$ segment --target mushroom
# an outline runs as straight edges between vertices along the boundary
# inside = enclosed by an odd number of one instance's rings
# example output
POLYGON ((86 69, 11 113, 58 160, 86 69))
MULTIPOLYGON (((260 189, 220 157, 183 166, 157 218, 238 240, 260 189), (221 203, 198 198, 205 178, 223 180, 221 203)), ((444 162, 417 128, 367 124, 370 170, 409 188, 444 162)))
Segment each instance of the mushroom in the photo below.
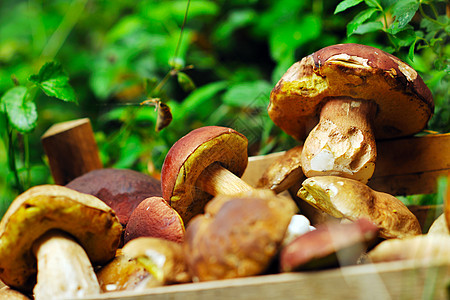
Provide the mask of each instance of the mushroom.
POLYGON ((188 267, 194 281, 204 281, 229 278, 245 277, 260 274, 268 269, 275 256, 279 250, 291 219, 297 210, 295 204, 290 198, 276 198, 271 190, 254 190, 234 195, 219 195, 208 202, 205 208, 205 213, 195 216, 187 226, 184 247, 188 267))
POLYGON ((386 239, 393 238, 403 238, 421 234, 421 227, 415 215, 397 198, 389 194, 375 191, 359 181, 337 176, 319 176, 306 179, 303 183, 302 187, 298 192, 299 197, 315 207, 337 218, 341 218, 354 221, 360 218, 367 218, 379 227, 379 236, 386 239))
POLYGON ((352 223, 342 223, 338 224, 334 222, 321 224, 313 231, 304 234, 298 237, 282 249, 280 256, 280 268, 282 272, 286 272, 302 270, 314 270, 356 264, 358 260, 372 243, 376 240, 378 229, 373 223, 366 219, 359 219, 352 223))
POLYGON ((148 288, 177 283, 191 282, 190 275, 188 274, 182 245, 178 243, 160 238, 148 237, 141 237, 133 240, 125 245, 119 255, 112 261, 98 271, 97 274, 102 290, 106 292, 124 290, 142 290, 148 288))
POLYGON ((450 235, 450 232, 449 227, 446 220, 445 215, 443 212, 431 225, 429 229, 427 234, 432 235, 440 234, 445 235, 450 235))
POLYGON ((256 185, 257 188, 267 188, 273 190, 277 193, 280 193, 287 190, 291 187, 301 183, 305 178, 301 166, 300 158, 302 150, 302 146, 297 146, 291 149, 290 149, 270 164, 259 179, 256 185))
POLYGON ((7 285, 24 292, 29 292, 34 288, 35 299, 76 298, 101 292, 91 262, 96 265, 103 264, 112 259, 119 244, 122 227, 112 209, 96 197, 78 192, 62 186, 52 185, 40 185, 32 188, 21 194, 13 201, 0 223, 0 279, 7 285))
POLYGON ((156 237, 166 239, 174 242, 183 243, 185 231, 184 224, 179 214, 161 197, 150 197, 145 199, 135 208, 130 217, 124 232, 124 242, 125 244, 134 239, 141 237, 156 237))
POLYGON ((24 294, 7 286, 3 286, 5 287, 0 288, 0 299, 17 300, 30 300, 30 298, 24 294))
POLYGON ((372 262, 384 262, 402 260, 416 260, 424 262, 429 266, 431 262, 435 262, 447 264, 450 264, 450 252, 448 251, 450 248, 450 236, 434 235, 420 235, 403 239, 396 239, 386 240, 377 245, 375 248, 368 253, 368 260, 372 262))
POLYGON ((268 110, 269 115, 273 122, 288 134, 299 140, 304 140, 301 162, 304 174, 308 177, 320 175, 337 175, 358 180, 365 183, 370 179, 374 171, 376 158, 376 148, 375 139, 385 139, 411 135, 420 131, 425 127, 433 112, 434 106, 431 92, 416 71, 395 56, 373 47, 355 44, 340 44, 324 48, 308 56, 291 66, 272 90, 268 110))
POLYGON ((141 201, 149 197, 156 196, 162 196, 160 181, 150 176, 133 170, 125 169, 116 169, 106 168, 91 171, 71 181, 65 186, 83 193, 94 195, 103 201, 115 211, 123 227, 125 227, 131 214, 141 201))
POLYGON ((240 178, 246 169, 248 161, 247 150, 247 139, 241 134, 230 128, 215 126, 207 126, 193 130, 176 142, 171 148, 166 156, 161 172, 161 186, 163 197, 180 215, 186 225, 193 216, 203 212, 204 205, 214 196, 220 194, 232 194, 254 189, 240 178))

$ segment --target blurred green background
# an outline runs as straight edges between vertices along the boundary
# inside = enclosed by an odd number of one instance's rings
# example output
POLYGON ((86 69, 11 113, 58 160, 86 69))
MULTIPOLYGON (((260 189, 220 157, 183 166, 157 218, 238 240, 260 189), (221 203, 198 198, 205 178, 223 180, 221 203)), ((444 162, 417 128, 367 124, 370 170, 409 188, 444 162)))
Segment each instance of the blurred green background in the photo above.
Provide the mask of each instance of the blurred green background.
POLYGON ((335 13, 339 0, 296 0, 258 1, 254 0, 178 1, 27 0, 0 0, 0 97, 15 85, 30 86, 28 78, 49 61, 58 61, 67 73, 79 103, 63 102, 38 92, 33 100, 36 104, 38 116, 36 127, 28 133, 17 132, 8 126, 4 109, 0 109, 0 188, 1 192, 0 217, 21 189, 52 181, 40 141, 42 134, 54 123, 85 117, 91 118, 104 167, 132 168, 157 177, 166 153, 174 142, 192 129, 206 125, 221 125, 233 127, 249 137, 251 156, 288 149, 298 143, 274 126, 266 114, 270 91, 289 66, 306 55, 331 44, 353 42, 375 46, 394 54, 412 65, 422 76, 435 96, 436 110, 428 129, 439 132, 450 132, 450 107, 448 93, 449 58, 447 1, 401 1, 342 1, 339 13, 335 13), (172 109, 173 122, 160 132, 155 131, 156 115, 155 107, 139 105, 142 101, 158 97, 172 109), (10 170, 13 159, 17 172, 10 170))

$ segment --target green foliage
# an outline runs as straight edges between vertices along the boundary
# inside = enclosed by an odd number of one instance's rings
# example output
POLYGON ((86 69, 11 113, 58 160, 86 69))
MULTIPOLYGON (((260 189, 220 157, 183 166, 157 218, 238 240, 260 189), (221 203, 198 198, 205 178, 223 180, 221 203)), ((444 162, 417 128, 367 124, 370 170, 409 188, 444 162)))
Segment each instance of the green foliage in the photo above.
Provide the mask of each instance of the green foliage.
POLYGON ((68 75, 65 73, 60 64, 53 62, 44 64, 37 74, 31 75, 28 80, 32 84, 25 86, 16 85, 5 92, 0 101, 0 108, 5 118, 3 139, 8 148, 8 153, 7 158, 9 169, 13 174, 15 181, 13 185, 19 192, 22 192, 31 186, 31 175, 30 158, 29 154, 30 150, 29 139, 28 134, 36 128, 38 116, 37 106, 35 102, 36 93, 38 89, 42 90, 46 95, 68 102, 76 102, 75 92, 69 83, 68 75), (23 137, 24 144, 19 148, 26 154, 22 157, 24 167, 21 171, 17 166, 18 164, 17 146, 15 142, 19 137, 23 137), (21 172, 26 174, 25 180, 21 180, 21 172))
POLYGON ((34 0, 2 0, 0 6, 0 93, 2 105, 0 115, 0 173, 0 187, 5 204, 26 186, 52 182, 40 143, 40 136, 53 123, 89 116, 95 131, 102 161, 105 167, 131 168, 157 176, 168 150, 175 141, 194 128, 207 125, 233 126, 250 139, 250 154, 254 155, 288 149, 297 143, 272 124, 266 113, 271 88, 294 62, 323 47, 337 43, 354 42, 376 46, 395 54, 409 63, 422 75, 435 97, 436 111, 428 129, 444 132, 450 131, 448 95, 448 23, 444 1, 378 0, 280 0, 276 1, 260 0, 199 0, 193 1, 169 0, 123 1, 51 0, 44 3, 34 0), (170 107, 173 119, 167 128, 157 131, 158 115, 158 102, 170 107))

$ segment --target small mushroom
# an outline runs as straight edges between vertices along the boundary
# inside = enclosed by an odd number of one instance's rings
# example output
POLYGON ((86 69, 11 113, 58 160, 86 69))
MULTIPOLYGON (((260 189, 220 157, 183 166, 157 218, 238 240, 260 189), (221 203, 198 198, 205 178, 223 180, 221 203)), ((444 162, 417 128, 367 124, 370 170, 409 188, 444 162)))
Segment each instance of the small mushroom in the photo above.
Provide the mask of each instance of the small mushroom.
POLYGON ((315 207, 337 218, 342 218, 354 221, 360 218, 367 218, 378 226, 380 238, 403 238, 421 234, 421 227, 416 217, 400 200, 393 196, 386 193, 378 192, 371 189, 360 181, 336 176, 316 176, 318 177, 309 178, 304 181, 301 188, 298 192, 299 197, 315 207))
POLYGON ((5 287, 0 288, 0 299, 17 300, 29 300, 32 298, 30 298, 24 294, 7 286, 3 286, 5 287))
POLYGON ((124 242, 125 244, 134 239, 141 237, 155 237, 165 239, 179 243, 183 243, 185 231, 184 224, 179 214, 161 197, 150 197, 143 200, 134 210, 130 217, 124 232, 124 242))
POLYGON ((377 245, 374 249, 369 252, 367 257, 370 262, 383 262, 403 260, 414 260, 421 261, 429 265, 430 261, 447 264, 450 264, 450 236, 434 235, 420 235, 403 239, 396 239, 386 240, 377 245))
POLYGON ((212 199, 205 207, 205 214, 200 214, 193 218, 187 227, 184 246, 188 267, 194 281, 202 281, 250 276, 263 273, 268 267, 279 250, 292 216, 296 213, 296 205, 291 199, 274 197, 274 193, 269 190, 254 190, 236 195, 219 195, 212 199))
POLYGON ((445 235, 450 235, 450 231, 448 227, 447 222, 445 218, 445 214, 443 212, 431 225, 429 229, 427 234, 432 235, 440 234, 445 235))
POLYGON ((215 126, 207 126, 193 130, 175 143, 171 148, 166 156, 161 172, 161 182, 163 197, 181 216, 186 225, 193 216, 202 212, 205 205, 214 195, 223 194, 232 194, 254 189, 239 178, 244 172, 248 163, 247 148, 247 138, 233 129, 215 126))
POLYGON ((374 171, 376 158, 376 149, 375 138, 384 139, 412 135, 422 130, 426 125, 434 110, 432 94, 416 71, 408 65, 394 56, 374 47, 356 44, 340 44, 324 48, 308 56, 291 66, 272 90, 268 113, 273 122, 287 133, 299 140, 304 140, 301 162, 304 174, 308 177, 320 175, 337 175, 355 179, 365 183, 370 179, 374 171))
POLYGON ((122 227, 112 209, 96 197, 78 192, 62 186, 52 185, 42 185, 31 188, 17 197, 12 203, 0 223, 0 279, 7 285, 24 292, 29 292, 34 288, 35 299, 78 298, 101 292, 94 272, 92 264, 103 264, 112 259, 119 244, 122 227))
POLYGON ((325 223, 320 225, 313 231, 304 234, 296 238, 281 251, 280 258, 280 268, 282 272, 286 272, 304 270, 314 270, 356 264, 358 260, 375 240, 377 236, 378 228, 373 223, 366 219, 360 219, 350 223, 325 223))
POLYGON ((103 201, 115 211, 123 227, 125 227, 131 214, 141 201, 149 197, 156 196, 162 196, 160 181, 150 176, 133 170, 125 169, 116 169, 106 168, 91 171, 70 181, 66 186, 77 191, 95 196, 103 201))
POLYGON ((154 287, 178 283, 191 282, 190 275, 188 274, 182 245, 178 243, 163 239, 151 237, 141 237, 133 240, 126 244, 119 255, 112 261, 97 272, 98 278, 103 291, 107 292, 125 290, 141 290, 154 287))
POLYGON ((302 146, 297 146, 287 151, 268 166, 259 179, 256 188, 265 188, 273 190, 277 193, 280 193, 297 184, 299 184, 306 178, 303 173, 301 166, 301 161, 300 159, 302 150, 302 146))

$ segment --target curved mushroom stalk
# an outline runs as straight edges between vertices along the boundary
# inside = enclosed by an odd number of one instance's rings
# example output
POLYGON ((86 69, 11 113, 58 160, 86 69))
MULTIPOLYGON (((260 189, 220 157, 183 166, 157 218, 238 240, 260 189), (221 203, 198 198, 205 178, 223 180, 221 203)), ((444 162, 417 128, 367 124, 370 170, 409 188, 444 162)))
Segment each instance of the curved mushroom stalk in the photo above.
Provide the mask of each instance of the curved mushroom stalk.
POLYGON ((75 299, 95 295, 100 293, 100 287, 87 254, 81 246, 70 236, 60 231, 50 231, 37 240, 33 246, 33 251, 37 259, 37 266, 38 270, 37 281, 33 291, 35 300, 44 299, 46 300, 66 298, 75 299))
POLYGON ((376 153, 376 145, 371 121, 376 114, 377 106, 374 102, 365 100, 358 100, 347 98, 338 98, 326 102, 321 111, 319 122, 306 139, 301 154, 301 163, 305 176, 310 177, 324 175, 333 175, 351 178, 366 183, 371 177, 375 169, 376 153))

